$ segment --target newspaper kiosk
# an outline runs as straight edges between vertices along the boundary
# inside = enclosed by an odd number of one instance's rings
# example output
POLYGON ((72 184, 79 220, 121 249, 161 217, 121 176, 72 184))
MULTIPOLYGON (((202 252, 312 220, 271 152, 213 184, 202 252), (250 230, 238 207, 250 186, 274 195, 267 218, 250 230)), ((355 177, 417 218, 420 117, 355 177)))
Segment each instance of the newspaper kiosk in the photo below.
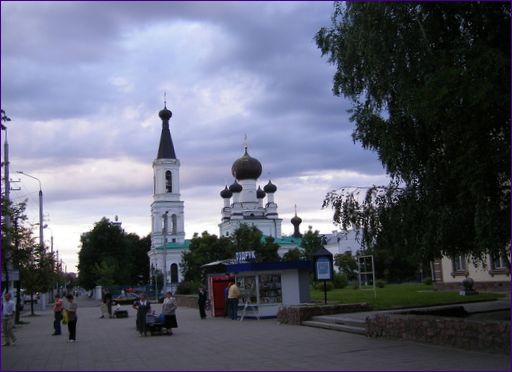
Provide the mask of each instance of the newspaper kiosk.
POLYGON ((312 269, 312 263, 308 261, 290 261, 288 262, 237 263, 226 265, 226 273, 235 275, 235 280, 240 283, 240 289, 241 295, 238 314, 242 320, 245 318, 271 318, 276 317, 279 309, 283 305, 294 305, 302 303, 309 302, 310 298, 309 293, 309 273, 312 269))

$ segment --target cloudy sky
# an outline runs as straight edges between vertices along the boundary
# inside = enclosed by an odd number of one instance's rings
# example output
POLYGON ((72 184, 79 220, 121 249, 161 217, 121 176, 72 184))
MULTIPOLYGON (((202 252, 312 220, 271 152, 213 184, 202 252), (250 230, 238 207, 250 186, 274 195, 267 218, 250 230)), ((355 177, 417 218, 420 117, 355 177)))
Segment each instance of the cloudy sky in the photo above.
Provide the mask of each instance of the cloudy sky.
POLYGON ((185 226, 187 238, 204 230, 217 235, 223 202, 218 193, 232 182, 231 164, 243 154, 244 135, 248 136, 249 154, 261 161, 264 170, 258 184, 264 186, 270 177, 278 189, 275 196, 285 235, 294 232, 290 222, 296 203, 302 232, 310 226, 324 234, 335 230, 331 211, 320 209, 327 191, 347 185, 363 186, 386 183, 386 177, 377 155, 352 142, 353 124, 349 120, 350 103, 331 92, 334 68, 323 58, 313 39, 320 27, 330 25, 332 2, 36 2, 1 1, 1 106, 12 120, 8 123, 11 169, 12 186, 21 190, 10 192, 14 201, 28 200, 28 215, 31 223, 38 223, 38 181, 15 173, 21 171, 41 179, 44 196, 45 241, 54 236, 54 245, 69 271, 75 271, 81 234, 88 231, 104 216, 112 220, 118 215, 125 230, 143 236, 150 232, 150 209, 153 187, 152 163, 157 154, 161 125, 158 113, 162 108, 166 91, 168 109, 172 111, 171 132, 177 156, 181 162, 181 195, 185 205, 185 226))

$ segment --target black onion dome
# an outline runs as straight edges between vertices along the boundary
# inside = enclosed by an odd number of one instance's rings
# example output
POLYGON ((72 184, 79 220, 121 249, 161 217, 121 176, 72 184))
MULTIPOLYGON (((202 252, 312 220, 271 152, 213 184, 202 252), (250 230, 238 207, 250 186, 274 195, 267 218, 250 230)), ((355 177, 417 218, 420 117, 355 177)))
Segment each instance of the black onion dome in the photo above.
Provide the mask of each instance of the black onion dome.
POLYGON ((256 159, 250 156, 247 151, 247 147, 246 146, 244 155, 240 158, 235 161, 232 166, 232 175, 238 180, 254 179, 254 180, 258 179, 262 172, 262 166, 260 162, 256 159))
POLYGON ((269 180, 268 184, 264 186, 264 188, 263 190, 267 193, 275 193, 277 191, 277 187, 269 180))
POLYGON ((243 189, 241 185, 235 180, 233 184, 231 186, 230 184, 229 191, 231 191, 233 193, 240 193, 242 190, 243 189))
POLYGON ((256 194, 258 199, 263 199, 266 195, 266 193, 262 190, 260 186, 258 186, 257 192, 256 194))
POLYGON ((231 198, 232 194, 231 190, 228 189, 227 184, 224 189, 220 192, 220 196, 225 199, 227 199, 231 198))
POLYGON ((292 226, 293 225, 300 225, 302 223, 302 219, 296 215, 291 219, 292 226))
POLYGON ((162 120, 167 121, 172 117, 172 112, 170 110, 169 111, 165 105, 163 109, 159 112, 159 116, 162 120))

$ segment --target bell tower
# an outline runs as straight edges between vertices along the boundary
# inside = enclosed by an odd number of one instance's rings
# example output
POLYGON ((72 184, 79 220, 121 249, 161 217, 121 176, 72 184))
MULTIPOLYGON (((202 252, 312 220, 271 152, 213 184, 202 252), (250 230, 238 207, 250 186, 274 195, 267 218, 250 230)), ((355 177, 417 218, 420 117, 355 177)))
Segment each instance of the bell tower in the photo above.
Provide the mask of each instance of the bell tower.
POLYGON ((153 163, 153 201, 151 205, 151 249, 148 253, 151 268, 167 273, 168 283, 174 282, 170 275, 172 267, 176 270, 180 264, 180 249, 184 244, 185 240, 184 221, 184 203, 181 199, 180 190, 180 162, 176 155, 171 136, 169 125, 172 113, 166 106, 166 102, 164 100, 164 108, 159 112, 159 116, 162 121, 162 128, 157 156, 153 163))

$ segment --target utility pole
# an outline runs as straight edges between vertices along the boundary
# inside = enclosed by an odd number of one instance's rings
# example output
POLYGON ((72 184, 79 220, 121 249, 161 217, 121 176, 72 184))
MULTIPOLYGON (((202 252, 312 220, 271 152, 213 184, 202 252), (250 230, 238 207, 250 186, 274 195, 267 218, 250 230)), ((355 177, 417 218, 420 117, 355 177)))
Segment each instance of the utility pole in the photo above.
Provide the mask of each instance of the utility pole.
POLYGON ((164 221, 163 230, 163 239, 164 261, 164 266, 163 270, 164 274, 164 283, 163 290, 164 296, 167 292, 167 244, 168 222, 168 211, 166 211, 163 216, 164 221))
MULTIPOLYGON (((5 131, 4 144, 4 182, 5 204, 6 208, 10 208, 10 185, 9 162, 9 146, 7 138, 7 127, 3 124, 12 120, 8 117, 3 109, 1 109, 1 130, 5 131)), ((10 235, 9 233, 11 225, 11 217, 9 212, 7 212, 5 218, 6 234, 4 243, 7 248, 5 251, 6 255, 4 262, 4 268, 6 283, 6 289, 8 292, 10 283, 9 272, 11 269, 10 261, 11 257, 10 246, 10 235)))

